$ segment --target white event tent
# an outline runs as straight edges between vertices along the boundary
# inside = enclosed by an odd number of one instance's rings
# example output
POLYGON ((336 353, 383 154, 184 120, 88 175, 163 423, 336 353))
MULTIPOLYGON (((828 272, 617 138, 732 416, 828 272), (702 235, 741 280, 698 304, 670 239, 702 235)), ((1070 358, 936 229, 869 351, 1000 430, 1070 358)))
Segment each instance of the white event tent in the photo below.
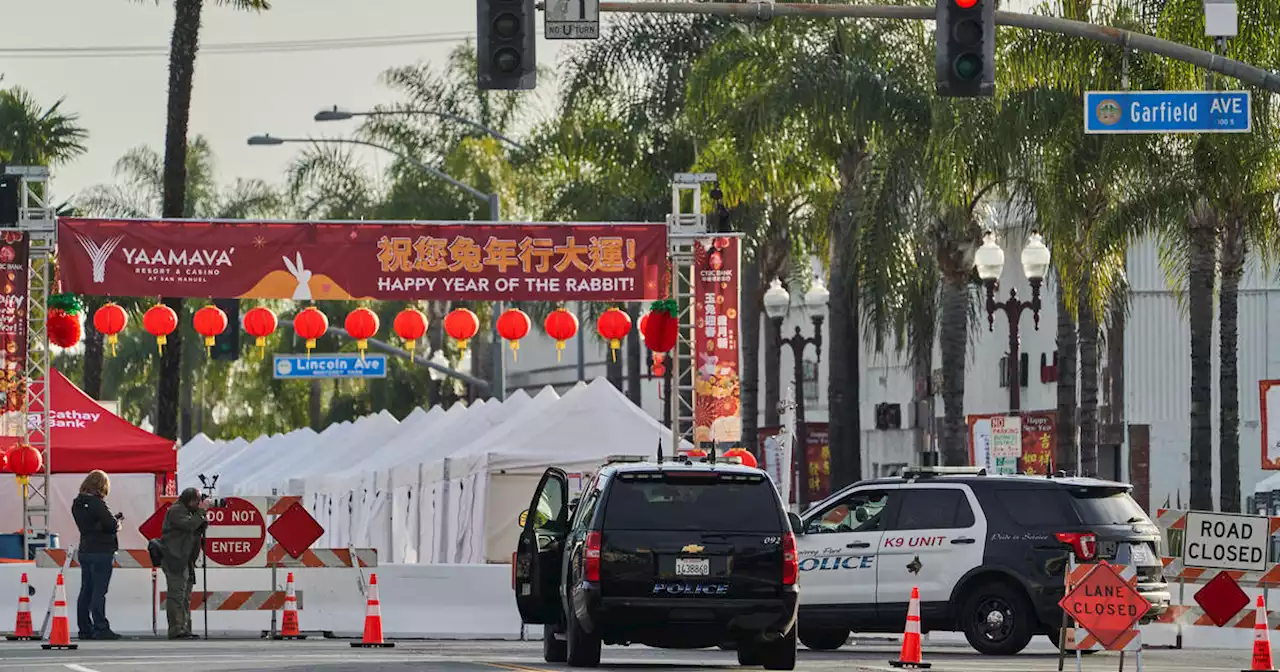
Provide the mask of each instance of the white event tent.
POLYGON ((297 495, 326 531, 315 548, 374 547, 381 562, 426 563, 508 563, 517 536, 519 513, 526 508, 542 472, 551 465, 566 470, 577 486, 611 454, 654 455, 659 444, 671 455, 671 433, 602 378, 588 384, 580 383, 561 396, 548 386, 532 396, 517 390, 501 403, 493 400, 413 411, 401 421, 384 412, 333 425, 318 433, 305 429, 251 440, 213 441, 200 434, 179 451, 179 486, 198 485, 197 474, 220 474, 219 495, 297 495))

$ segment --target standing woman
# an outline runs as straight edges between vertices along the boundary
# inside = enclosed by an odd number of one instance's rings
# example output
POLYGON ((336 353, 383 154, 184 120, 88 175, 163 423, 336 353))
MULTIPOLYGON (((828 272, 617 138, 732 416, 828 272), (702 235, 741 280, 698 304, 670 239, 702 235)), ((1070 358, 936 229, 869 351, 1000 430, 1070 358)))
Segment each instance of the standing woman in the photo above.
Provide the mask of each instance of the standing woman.
POLYGON ((113 570, 114 555, 118 547, 117 533, 121 526, 122 515, 113 515, 105 502, 111 484, 106 473, 96 469, 86 476, 72 505, 72 514, 79 530, 78 560, 81 566, 81 584, 77 604, 79 639, 115 640, 121 637, 111 630, 105 612, 106 596, 113 570))

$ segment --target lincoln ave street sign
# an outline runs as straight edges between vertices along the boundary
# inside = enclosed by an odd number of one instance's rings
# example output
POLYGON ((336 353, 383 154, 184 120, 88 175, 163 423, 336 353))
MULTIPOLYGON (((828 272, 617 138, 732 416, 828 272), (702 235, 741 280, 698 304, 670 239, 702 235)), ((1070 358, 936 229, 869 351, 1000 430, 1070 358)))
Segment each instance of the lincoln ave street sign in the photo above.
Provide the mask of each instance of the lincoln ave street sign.
POLYGON ((1157 133, 1247 133, 1251 131, 1251 94, 1247 91, 1094 91, 1085 93, 1085 133, 1092 134, 1157 133))
POLYGON ((337 354, 289 355, 276 355, 274 359, 273 374, 275 379, 353 378, 384 378, 386 374, 386 356, 367 354, 362 357, 358 354, 337 354))

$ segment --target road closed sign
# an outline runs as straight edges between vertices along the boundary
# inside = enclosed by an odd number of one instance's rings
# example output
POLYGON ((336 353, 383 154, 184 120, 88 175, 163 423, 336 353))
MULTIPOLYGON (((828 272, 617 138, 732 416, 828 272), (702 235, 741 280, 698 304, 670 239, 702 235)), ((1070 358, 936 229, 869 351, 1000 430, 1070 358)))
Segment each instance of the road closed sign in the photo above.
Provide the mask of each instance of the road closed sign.
POLYGON ((207 515, 209 523, 206 533, 205 552, 210 565, 229 567, 262 567, 266 565, 265 541, 267 532, 262 498, 249 499, 237 497, 230 497, 225 499, 225 506, 210 508, 207 515))
POLYGON ((1268 517, 1191 511, 1186 514, 1182 559, 1186 567, 1243 571, 1266 571, 1270 533, 1268 517))

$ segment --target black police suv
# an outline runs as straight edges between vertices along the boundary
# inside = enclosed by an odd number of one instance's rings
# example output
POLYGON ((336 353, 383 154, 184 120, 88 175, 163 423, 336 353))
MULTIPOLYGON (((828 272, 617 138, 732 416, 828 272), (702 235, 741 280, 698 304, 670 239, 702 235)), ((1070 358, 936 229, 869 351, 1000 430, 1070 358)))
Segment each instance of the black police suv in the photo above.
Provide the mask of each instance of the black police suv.
POLYGON ((577 505, 570 504, 566 472, 547 468, 529 506, 514 558, 513 586, 523 622, 544 625, 544 657, 547 662, 567 662, 572 666, 594 667, 599 663, 602 644, 639 644, 667 648, 702 648, 723 645, 737 649, 740 664, 790 671, 795 666, 798 559, 791 524, 772 481, 762 471, 733 464, 683 461, 621 463, 615 460, 604 466, 586 486, 577 505))
POLYGON ((901 633, 913 587, 920 589, 922 630, 961 631, 972 647, 983 654, 1008 655, 1021 651, 1037 633, 1049 636, 1056 644, 1064 615, 1058 604, 1064 593, 1064 571, 1072 554, 1078 562, 1106 561, 1134 566, 1140 578, 1136 588, 1152 604, 1144 623, 1169 609, 1170 591, 1162 575, 1159 531, 1130 495, 1128 484, 1087 478, 988 475, 977 469, 924 468, 906 471, 903 476, 861 482, 845 488, 806 510, 797 529, 800 581, 804 589, 799 612, 799 640, 810 649, 839 649, 851 632, 901 633))

